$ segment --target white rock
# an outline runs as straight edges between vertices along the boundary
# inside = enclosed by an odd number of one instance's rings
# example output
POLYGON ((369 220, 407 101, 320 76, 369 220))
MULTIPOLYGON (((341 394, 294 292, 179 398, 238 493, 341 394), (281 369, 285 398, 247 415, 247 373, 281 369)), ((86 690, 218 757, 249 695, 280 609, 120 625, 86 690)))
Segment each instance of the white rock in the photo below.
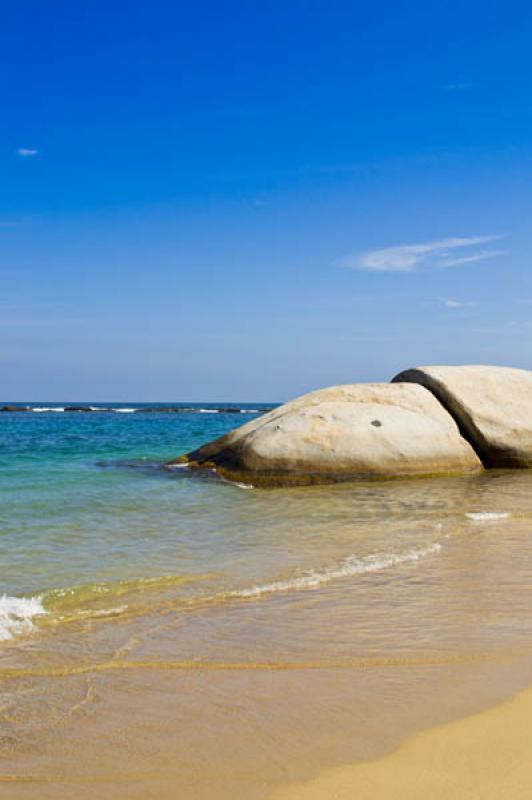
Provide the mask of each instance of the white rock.
POLYGON ((229 479, 266 484, 305 483, 344 480, 352 477, 383 478, 463 473, 480 470, 481 464, 470 445, 462 438, 454 421, 430 392, 423 387, 406 383, 402 384, 359 384, 331 387, 310 393, 284 405, 189 454, 188 459, 193 466, 212 466, 229 479))
POLYGON ((475 366, 432 366, 406 370, 392 380, 398 385, 405 381, 427 387, 455 419, 464 435, 473 446, 486 467, 532 467, 532 372, 514 368, 473 365, 475 366))

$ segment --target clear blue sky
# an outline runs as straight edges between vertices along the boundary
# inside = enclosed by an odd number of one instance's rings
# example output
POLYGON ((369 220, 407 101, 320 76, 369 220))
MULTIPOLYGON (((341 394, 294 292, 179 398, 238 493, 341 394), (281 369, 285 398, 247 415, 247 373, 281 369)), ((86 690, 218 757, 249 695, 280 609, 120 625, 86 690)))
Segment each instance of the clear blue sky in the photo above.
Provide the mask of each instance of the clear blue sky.
POLYGON ((516 2, 320 2, 287 0, 224 2, 3 0, 0 33, 0 363, 3 400, 281 400, 330 383, 389 379, 397 370, 423 363, 500 363, 531 367, 532 283, 529 255, 532 243, 532 7, 516 2))

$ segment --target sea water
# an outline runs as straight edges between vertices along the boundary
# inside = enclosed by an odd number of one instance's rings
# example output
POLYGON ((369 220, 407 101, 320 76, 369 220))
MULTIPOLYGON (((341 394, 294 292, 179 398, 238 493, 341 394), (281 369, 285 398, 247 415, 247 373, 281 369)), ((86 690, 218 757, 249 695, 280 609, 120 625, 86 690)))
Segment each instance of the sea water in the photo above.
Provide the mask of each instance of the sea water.
POLYGON ((530 683, 532 604, 532 472, 495 471, 472 477, 354 483, 284 489, 256 489, 166 465, 167 461, 257 416, 258 404, 236 404, 237 413, 219 413, 219 406, 197 404, 179 413, 131 403, 86 413, 61 411, 68 404, 24 403, 35 411, 0 412, 0 797, 202 798, 265 797, 280 783, 309 776, 322 766, 371 757, 392 748, 408 732, 489 704, 530 683))

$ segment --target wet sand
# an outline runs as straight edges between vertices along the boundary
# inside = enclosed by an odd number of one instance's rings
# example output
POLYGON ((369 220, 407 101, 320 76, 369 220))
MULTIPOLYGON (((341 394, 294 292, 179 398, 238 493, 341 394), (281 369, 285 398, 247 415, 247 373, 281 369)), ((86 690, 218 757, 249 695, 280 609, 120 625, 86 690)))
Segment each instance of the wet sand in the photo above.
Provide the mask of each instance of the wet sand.
MULTIPOLYGON (((345 765, 380 765, 419 734, 493 708, 531 686, 530 609, 532 605, 532 471, 454 479, 318 488, 256 494, 221 486, 149 481, 146 490, 159 505, 166 486, 165 513, 154 517, 152 504, 143 505, 137 536, 144 543, 146 519, 152 526, 148 543, 159 553, 164 536, 170 549, 177 530, 174 574, 132 581, 128 572, 117 582, 106 572, 97 581, 69 588, 62 578, 51 585, 68 588, 46 594, 47 615, 36 619, 34 629, 4 642, 0 662, 0 800, 131 800, 235 800, 265 800, 289 786, 298 786, 345 765), (174 511, 178 489, 182 504, 192 492, 191 505, 174 511)), ((39 567, 22 548, 12 567, 39 567)), ((92 511, 81 530, 81 543, 91 544, 92 511)), ((108 506, 102 506, 102 536, 109 519, 108 506)), ((377 788, 371 797, 386 799, 385 789, 377 788)), ((320 797, 343 797, 328 788, 320 797)), ((347 786, 347 796, 364 797, 347 786)))
POLYGON ((311 781, 293 785, 274 794, 271 800, 393 800, 424 800, 429 797, 433 800, 499 800, 504 797, 519 800, 532 797, 532 760, 530 756, 530 735, 532 727, 532 689, 528 689, 502 705, 495 708, 414 736, 407 740, 393 753, 371 762, 327 770, 311 781))

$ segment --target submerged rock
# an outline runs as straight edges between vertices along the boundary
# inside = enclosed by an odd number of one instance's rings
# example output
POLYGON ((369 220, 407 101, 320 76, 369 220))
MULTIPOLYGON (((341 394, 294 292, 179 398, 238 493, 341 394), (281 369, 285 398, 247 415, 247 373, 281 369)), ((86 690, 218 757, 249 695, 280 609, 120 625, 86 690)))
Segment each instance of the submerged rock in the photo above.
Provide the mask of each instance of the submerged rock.
POLYGON ((398 374, 392 381, 398 386, 407 382, 428 388, 456 421, 465 437, 471 443, 486 467, 532 467, 532 372, 514 368, 473 365, 475 366, 433 366, 410 369, 398 374))
POLYGON ((421 386, 405 384, 356 384, 331 387, 310 393, 283 405, 171 463, 187 462, 192 467, 213 468, 226 478, 261 485, 282 485, 337 481, 352 478, 383 478, 464 473, 481 469, 481 464, 473 449, 462 437, 455 422, 430 392, 421 386))

